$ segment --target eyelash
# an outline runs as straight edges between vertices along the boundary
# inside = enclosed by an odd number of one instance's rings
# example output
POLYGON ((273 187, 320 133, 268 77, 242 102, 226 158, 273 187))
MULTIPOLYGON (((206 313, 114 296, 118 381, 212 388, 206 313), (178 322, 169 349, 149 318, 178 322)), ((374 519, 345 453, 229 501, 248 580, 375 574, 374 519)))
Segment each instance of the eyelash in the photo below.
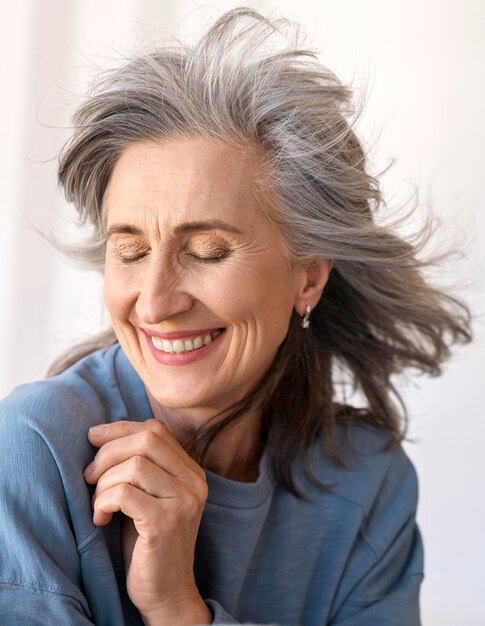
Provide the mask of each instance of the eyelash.
POLYGON ((123 264, 133 264, 142 259, 146 256, 146 253, 145 253, 131 257, 128 257, 120 255, 118 255, 120 259, 123 264))
POLYGON ((220 252, 215 255, 206 257, 200 256, 193 253, 187 252, 187 256, 191 257, 196 263, 216 263, 221 261, 227 258, 230 254, 230 250, 225 250, 220 252))
MULTIPOLYGON (((223 250, 215 255, 206 257, 200 256, 185 250, 183 251, 197 263, 216 263, 221 261, 229 257, 232 252, 229 250, 223 250)), ((119 255, 120 260, 124 264, 130 265, 135 263, 143 259, 148 253, 143 253, 138 255, 130 257, 126 256, 119 255)))

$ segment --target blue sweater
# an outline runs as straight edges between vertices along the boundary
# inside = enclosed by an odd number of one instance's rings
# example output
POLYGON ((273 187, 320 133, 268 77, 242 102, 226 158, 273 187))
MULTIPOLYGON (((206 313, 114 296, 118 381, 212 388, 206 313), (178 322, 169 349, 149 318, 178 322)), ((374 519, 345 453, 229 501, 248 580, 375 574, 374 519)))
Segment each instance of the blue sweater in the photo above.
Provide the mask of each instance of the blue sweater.
MULTIPOLYGON (((295 483, 310 500, 305 502, 273 483, 266 453, 262 456, 257 482, 239 483, 206 471, 209 490, 196 545, 194 572, 200 593, 214 614, 214 623, 243 623, 313 626, 419 626, 419 590, 423 575, 422 543, 415 522, 417 486, 415 470, 401 448, 383 452, 386 434, 370 427, 354 425, 351 432, 357 453, 351 458, 352 469, 336 469, 317 442, 309 452, 313 473, 330 487, 324 491, 308 482, 298 461, 294 466, 295 483)), ((117 513, 107 527, 93 526, 90 499, 94 489, 85 483, 82 472, 97 452, 87 439, 87 428, 100 423, 121 420, 144 421, 152 416, 143 384, 118 345, 90 355, 56 378, 20 386, 0 403, 0 625, 5 626, 88 626, 142 626, 140 615, 126 594, 121 547, 122 513, 117 513)))

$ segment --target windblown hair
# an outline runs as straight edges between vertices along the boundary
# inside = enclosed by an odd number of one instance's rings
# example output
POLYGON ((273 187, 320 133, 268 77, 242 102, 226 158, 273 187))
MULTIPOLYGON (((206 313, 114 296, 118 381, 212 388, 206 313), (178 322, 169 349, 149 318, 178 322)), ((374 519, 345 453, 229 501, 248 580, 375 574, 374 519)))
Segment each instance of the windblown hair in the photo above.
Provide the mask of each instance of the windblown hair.
MULTIPOLYGON (((344 465, 340 447, 335 440, 335 424, 363 421, 388 431, 390 446, 399 444, 406 433, 407 410, 390 377, 412 367, 435 376, 441 374, 440 364, 449 357, 451 344, 471 341, 470 310, 461 301, 428 283, 423 270, 441 260, 417 258, 433 232, 428 221, 412 244, 378 222, 374 216, 383 203, 377 179, 366 173, 366 156, 352 125, 351 92, 327 69, 320 64, 313 53, 288 44, 281 50, 270 49, 272 39, 287 28, 285 20, 270 21, 251 9, 239 8, 224 14, 193 48, 179 43, 146 51, 99 79, 75 115, 73 135, 60 156, 59 181, 69 202, 74 202, 82 222, 92 224, 94 236, 81 250, 83 259, 102 271, 105 253, 103 197, 118 157, 130 143, 143 140, 158 141, 194 136, 236 145, 264 156, 258 186, 264 191, 271 190, 278 201, 261 208, 280 224, 289 257, 294 264, 317 258, 333 259, 334 265, 323 295, 311 317, 311 329, 303 332, 295 312, 286 336, 269 371, 249 395, 210 425, 206 425, 187 443, 187 449, 201 465, 214 438, 242 418, 251 406, 261 407, 265 439, 275 480, 300 498, 290 470, 294 458, 300 456, 308 478, 318 485, 307 464, 307 451, 319 437, 333 462, 344 465), (345 371, 354 388, 366 398, 368 407, 357 409, 336 401, 336 372, 345 371)), ((88 353, 117 342, 112 329, 57 361, 48 373, 55 375, 88 353)))

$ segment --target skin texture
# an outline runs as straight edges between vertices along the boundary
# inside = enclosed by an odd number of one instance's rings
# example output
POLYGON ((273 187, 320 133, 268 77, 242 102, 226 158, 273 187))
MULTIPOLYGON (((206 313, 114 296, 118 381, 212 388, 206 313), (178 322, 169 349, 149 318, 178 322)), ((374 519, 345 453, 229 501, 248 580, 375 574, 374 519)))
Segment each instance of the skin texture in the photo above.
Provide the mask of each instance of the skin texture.
POLYGON ((189 457, 160 421, 153 419, 143 423, 123 422, 111 424, 100 434, 90 431, 88 436, 91 443, 100 448, 94 460, 85 470, 85 481, 96 485, 93 520, 96 525, 106 525, 111 519, 113 513, 120 510, 125 514, 122 540, 127 592, 147 625, 178 624, 203 624, 212 622, 211 612, 198 593, 193 574, 193 563, 197 533, 207 494, 206 475, 199 465, 189 457))
MULTIPOLYGON (((282 236, 278 226, 260 213, 253 180, 257 164, 255 156, 233 147, 188 137, 163 143, 136 142, 123 152, 114 169, 104 200, 108 235, 105 275, 105 299, 117 337, 130 361, 143 380, 155 419, 142 423, 121 422, 107 426, 103 435, 88 435, 99 451, 84 477, 96 486, 93 522, 104 526, 119 509, 127 516, 123 536, 128 593, 147 623, 210 624, 211 614, 199 594, 193 576, 194 546, 208 491, 203 469, 184 451, 183 442, 192 431, 243 397, 268 369, 287 331, 293 308, 302 316, 308 303, 313 309, 328 279, 330 262, 322 259, 304 266, 291 267, 285 256, 282 236), (154 356, 144 331, 163 333, 187 331, 188 337, 194 329, 224 329, 216 344, 201 358, 185 365, 160 363, 154 356), (181 225, 211 220, 225 222, 215 227, 180 231, 181 225)), ((207 458, 206 468, 234 480, 255 480, 261 453, 259 415, 255 409, 243 421, 215 442, 207 458)))

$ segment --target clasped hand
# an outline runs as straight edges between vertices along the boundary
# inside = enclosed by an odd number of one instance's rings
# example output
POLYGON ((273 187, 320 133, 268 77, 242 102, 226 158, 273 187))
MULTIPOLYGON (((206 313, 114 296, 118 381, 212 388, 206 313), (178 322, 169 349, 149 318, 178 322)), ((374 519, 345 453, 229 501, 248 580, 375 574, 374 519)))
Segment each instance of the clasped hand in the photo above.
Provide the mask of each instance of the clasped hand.
POLYGON ((185 451, 160 420, 151 419, 144 422, 121 421, 90 429, 88 437, 90 442, 99 449, 93 461, 84 472, 86 482, 97 485, 92 502, 94 524, 101 526, 109 523, 114 512, 121 511, 126 515, 123 530, 123 555, 125 566, 127 591, 130 598, 143 616, 155 613, 165 606, 172 607, 189 602, 201 601, 195 581, 193 569, 195 546, 201 518, 208 492, 205 472, 185 451))

